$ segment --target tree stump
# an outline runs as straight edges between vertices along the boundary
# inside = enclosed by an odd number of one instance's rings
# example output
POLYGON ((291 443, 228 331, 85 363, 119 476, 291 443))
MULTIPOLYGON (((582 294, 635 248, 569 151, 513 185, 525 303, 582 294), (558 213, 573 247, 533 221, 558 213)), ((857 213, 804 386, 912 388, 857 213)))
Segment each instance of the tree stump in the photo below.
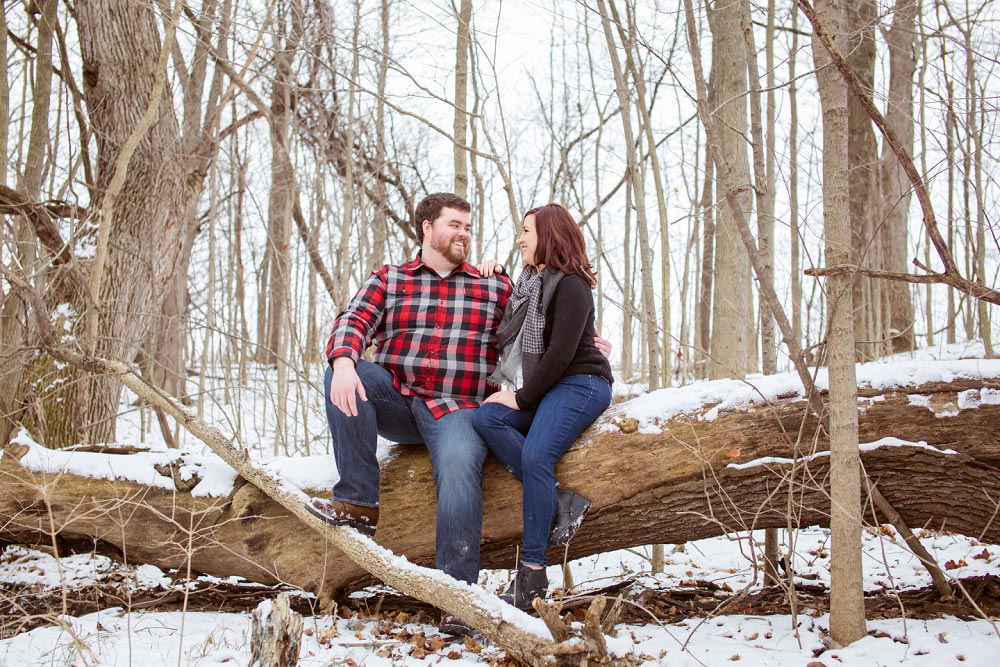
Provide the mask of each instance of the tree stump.
POLYGON ((290 608, 289 594, 283 592, 273 601, 267 600, 259 604, 252 614, 251 660, 250 667, 292 667, 297 664, 303 629, 301 616, 290 608))

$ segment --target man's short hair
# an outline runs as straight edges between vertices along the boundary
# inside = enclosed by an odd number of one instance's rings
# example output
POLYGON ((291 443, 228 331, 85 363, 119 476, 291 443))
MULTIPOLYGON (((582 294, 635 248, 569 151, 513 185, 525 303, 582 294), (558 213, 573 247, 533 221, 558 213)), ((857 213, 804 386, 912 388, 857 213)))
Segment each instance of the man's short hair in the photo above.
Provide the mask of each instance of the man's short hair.
POLYGON ((467 200, 453 193, 432 193, 419 202, 415 210, 414 223, 418 243, 422 244, 424 235, 422 224, 424 220, 434 221, 439 217, 443 208, 450 208, 468 213, 471 212, 471 205, 467 200))

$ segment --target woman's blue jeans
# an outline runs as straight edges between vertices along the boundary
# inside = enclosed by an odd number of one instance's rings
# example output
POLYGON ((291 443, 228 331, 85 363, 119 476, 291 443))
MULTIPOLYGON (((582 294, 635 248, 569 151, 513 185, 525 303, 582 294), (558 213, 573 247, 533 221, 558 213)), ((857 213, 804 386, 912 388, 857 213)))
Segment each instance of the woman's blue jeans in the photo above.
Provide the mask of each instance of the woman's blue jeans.
POLYGON ((550 532, 556 511, 556 488, 555 465, 580 435, 611 403, 611 387, 603 377, 591 375, 572 375, 564 378, 549 390, 535 411, 514 410, 498 403, 485 403, 476 412, 473 425, 492 452, 523 485, 523 502, 524 532, 521 562, 545 566, 550 532))

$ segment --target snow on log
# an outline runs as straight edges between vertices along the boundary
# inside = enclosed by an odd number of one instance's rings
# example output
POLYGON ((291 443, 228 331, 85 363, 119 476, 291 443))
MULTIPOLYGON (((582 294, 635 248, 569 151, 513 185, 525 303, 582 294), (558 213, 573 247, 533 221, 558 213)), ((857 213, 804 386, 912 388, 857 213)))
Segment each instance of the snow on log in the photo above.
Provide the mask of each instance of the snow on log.
MULTIPOLYGON (((751 382, 721 381, 656 392, 613 407, 581 437, 556 470, 562 484, 593 499, 592 511, 569 548, 569 558, 649 543, 677 543, 751 528, 784 527, 787 493, 793 493, 797 526, 828 523, 828 441, 786 375, 751 382)), ((48 545, 53 527, 60 540, 84 540, 115 549, 133 562, 149 562, 164 568, 185 568, 222 577, 237 575, 263 583, 286 582, 330 599, 370 580, 370 576, 253 485, 228 481, 209 456, 176 458, 172 453, 105 454, 74 452, 59 467, 44 463, 48 450, 16 438, 0 458, 0 539, 48 545)), ((891 387, 859 369, 859 412, 862 459, 866 472, 909 525, 940 528, 1000 542, 1000 522, 996 521, 1000 492, 1000 364, 978 361, 975 373, 954 373, 955 361, 936 375, 921 361, 921 371, 891 387)), ((431 467, 423 446, 402 446, 383 462, 381 519, 375 539, 380 544, 418 564, 433 564, 435 501, 431 467)), ((483 567, 512 567, 521 529, 521 487, 492 457, 484 470, 483 567)), ((563 556, 554 549, 549 558, 557 563, 563 556)))

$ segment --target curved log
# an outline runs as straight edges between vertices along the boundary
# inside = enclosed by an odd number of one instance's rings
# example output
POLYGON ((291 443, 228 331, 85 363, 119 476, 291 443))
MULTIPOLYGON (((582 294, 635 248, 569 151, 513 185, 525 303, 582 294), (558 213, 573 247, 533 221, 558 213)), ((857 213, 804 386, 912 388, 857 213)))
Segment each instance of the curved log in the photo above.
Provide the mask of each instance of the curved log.
MULTIPOLYGON (((709 407, 665 421, 656 429, 642 428, 618 405, 588 430, 561 462, 556 472, 563 484, 592 498, 593 509, 567 552, 571 558, 643 544, 683 542, 740 530, 786 526, 785 510, 789 491, 794 495, 795 525, 828 524, 826 438, 800 398, 791 398, 715 413, 709 407)), ((371 577, 253 485, 240 483, 227 498, 196 497, 189 488, 164 489, 125 481, 32 472, 20 464, 27 447, 9 444, 0 463, 0 538, 14 541, 50 543, 52 531, 62 539, 84 539, 110 545, 128 560, 222 576, 238 575, 262 583, 283 582, 320 593, 325 600, 369 582, 371 577)), ((869 443, 886 437, 927 442, 928 446, 880 446, 862 452, 863 467, 909 525, 941 528, 1000 542, 1000 439, 1000 405, 990 403, 1000 383, 992 378, 927 384, 888 391, 860 390, 860 441, 869 443)), ((402 446, 383 465, 381 519, 375 541, 414 562, 429 565, 433 562, 435 501, 431 467, 423 446, 402 446)), ((521 529, 521 487, 492 457, 484 472, 483 567, 512 567, 521 529)), ((554 549, 549 560, 559 562, 563 553, 554 549)), ((192 486, 174 474, 178 486, 192 486)))

